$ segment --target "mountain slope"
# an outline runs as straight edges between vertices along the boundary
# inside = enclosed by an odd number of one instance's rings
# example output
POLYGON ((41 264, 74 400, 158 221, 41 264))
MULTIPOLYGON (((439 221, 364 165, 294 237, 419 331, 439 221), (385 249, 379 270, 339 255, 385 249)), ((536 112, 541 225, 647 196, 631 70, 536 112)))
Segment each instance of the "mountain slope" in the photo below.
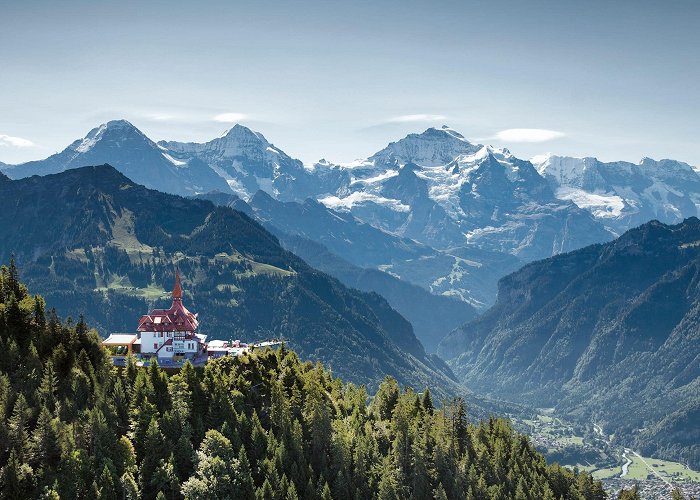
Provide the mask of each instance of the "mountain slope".
POLYGON ((334 498, 338 499, 433 498, 433 490, 443 493, 437 498, 521 498, 525 490, 535 498, 572 498, 591 500, 606 498, 602 485, 586 472, 572 471, 555 464, 549 465, 526 437, 515 432, 507 420, 493 417, 476 424, 469 421, 464 400, 459 397, 437 408, 427 388, 422 395, 390 378, 382 382, 368 406, 368 390, 345 382, 323 366, 303 360, 287 348, 258 350, 238 357, 219 358, 196 370, 188 363, 174 375, 153 363, 142 369, 130 358, 124 370, 114 370, 95 332, 82 321, 61 323, 17 278, 16 268, 0 267, 0 344, 0 401, 2 421, 0 492, 3 499, 19 500, 43 498, 86 499, 140 498, 144 500, 175 499, 334 498))
POLYGON ((109 163, 135 182, 163 191, 179 194, 186 194, 227 188, 226 182, 207 165, 194 162, 190 164, 175 159, 126 120, 114 120, 101 125, 93 129, 82 139, 76 140, 61 152, 55 154, 44 160, 32 161, 18 165, 4 167, 3 171, 12 178, 16 179, 33 175, 43 175, 61 172, 68 169, 90 165, 109 163))
POLYGON ((476 316, 476 311, 471 305, 452 297, 432 294, 423 288, 406 282, 390 274, 379 270, 362 268, 345 261, 315 241, 300 237, 281 234, 279 238, 284 247, 298 255, 315 268, 334 276, 347 286, 367 292, 376 292, 386 299, 392 307, 411 322, 416 335, 429 353, 435 352, 439 342, 446 333, 476 316))
POLYGON ((612 235, 596 217, 569 200, 559 198, 530 162, 518 159, 508 151, 472 143, 450 127, 431 128, 395 141, 365 160, 339 166, 324 160, 306 166, 267 140, 263 135, 238 124, 221 136, 202 144, 163 140, 156 144, 124 119, 102 124, 58 154, 39 161, 1 168, 12 178, 58 172, 69 168, 109 162, 127 176, 151 189, 185 195, 217 191, 235 194, 247 202, 264 206, 266 199, 252 200, 261 190, 276 201, 301 203, 305 212, 312 212, 320 217, 313 229, 293 219, 311 214, 292 210, 277 227, 294 235, 303 228, 331 236, 306 235, 357 266, 381 269, 436 294, 450 295, 481 309, 490 305, 495 297, 497 280, 520 264, 610 239, 612 235), (485 260, 458 257, 464 254, 488 256, 485 260), (334 212, 325 211, 308 199, 319 201, 334 212), (505 266, 492 266, 495 261, 512 262, 505 266), (353 232, 341 238, 341 232, 349 230, 353 232))
POLYGON ((160 141, 159 146, 165 149, 178 160, 189 164, 196 163, 208 166, 225 180, 229 189, 243 199, 247 199, 260 190, 282 200, 303 199, 319 190, 323 191, 323 178, 314 176, 307 171, 301 161, 292 158, 283 151, 267 141, 263 135, 248 128, 237 124, 220 137, 205 143, 185 143, 174 141, 160 141))
POLYGON ((406 384, 421 386, 432 380, 450 391, 449 370, 426 354, 408 322, 376 294, 366 294, 347 289, 337 281, 313 269, 280 246, 277 239, 244 214, 200 200, 192 200, 149 190, 136 184, 108 165, 76 169, 53 175, 0 182, 0 194, 7 204, 0 216, 0 222, 6 229, 0 239, 0 259, 7 260, 13 253, 20 264, 23 277, 64 314, 83 314, 102 331, 133 331, 137 318, 154 304, 167 300, 176 264, 180 269, 191 309, 200 313, 204 332, 215 338, 240 338, 254 340, 272 336, 283 337, 304 356, 325 361, 337 372, 352 380, 373 385, 389 373, 406 384))
POLYGON ((673 227, 654 221, 629 231, 613 242, 593 246, 531 264, 501 280, 496 304, 480 317, 448 335, 440 345, 439 352, 469 386, 518 401, 532 401, 601 423, 609 433, 617 433, 647 449, 700 463, 700 426, 696 424, 676 427, 698 412, 700 382, 700 219, 691 218, 673 227))
POLYGON ((508 151, 472 144, 449 128, 437 129, 431 128, 420 134, 412 134, 359 163, 345 167, 352 177, 349 185, 344 185, 333 195, 323 197, 319 200, 333 209, 350 211, 358 218, 392 233, 408 237, 440 249, 470 245, 489 251, 507 253, 528 261, 571 250, 592 243, 609 240, 612 236, 590 214, 569 201, 558 199, 530 162, 518 159, 508 151))
POLYGON ((442 336, 476 315, 475 309, 465 302, 451 297, 433 294, 425 289, 382 271, 368 267, 385 262, 389 258, 393 261, 412 261, 422 256, 433 255, 435 251, 410 240, 395 237, 354 219, 351 215, 333 212, 317 202, 309 199, 302 204, 294 202, 279 202, 262 192, 258 192, 247 203, 234 195, 223 193, 207 193, 196 198, 207 199, 218 205, 232 207, 253 217, 279 238, 282 245, 314 267, 335 277, 347 286, 368 292, 375 292, 386 298, 390 305, 411 322, 417 336, 428 352, 434 352, 442 336))

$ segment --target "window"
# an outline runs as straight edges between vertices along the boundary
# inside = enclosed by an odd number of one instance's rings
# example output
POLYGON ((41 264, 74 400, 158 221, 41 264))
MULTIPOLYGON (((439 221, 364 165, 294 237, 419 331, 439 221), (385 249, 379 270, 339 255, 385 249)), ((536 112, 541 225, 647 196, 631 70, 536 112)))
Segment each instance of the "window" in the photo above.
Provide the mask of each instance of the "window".
POLYGON ((154 343, 154 349, 155 351, 158 347, 158 344, 156 343, 154 343))
POLYGON ((172 352, 173 350, 173 348, 171 347, 167 347, 166 350, 168 352, 172 352))

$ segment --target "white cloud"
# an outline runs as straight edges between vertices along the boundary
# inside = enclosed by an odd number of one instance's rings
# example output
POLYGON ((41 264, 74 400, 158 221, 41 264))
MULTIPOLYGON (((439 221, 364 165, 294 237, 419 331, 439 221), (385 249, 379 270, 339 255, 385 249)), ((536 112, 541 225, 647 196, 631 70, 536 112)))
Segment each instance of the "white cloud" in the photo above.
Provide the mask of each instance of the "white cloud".
POLYGON ((8 146, 12 147, 23 148, 34 147, 35 145, 33 142, 27 139, 0 134, 0 146, 8 146))
POLYGON ((178 119, 178 116, 171 114, 149 114, 151 115, 147 115, 147 118, 154 121, 172 121, 178 119))
POLYGON ((514 129, 508 129, 498 132, 493 138, 505 142, 524 142, 533 143, 544 142, 563 137, 567 135, 562 132, 544 129, 524 128, 518 128, 514 129))
POLYGON ((244 120, 248 118, 247 114, 239 113, 223 113, 217 115, 213 117, 214 121, 225 123, 236 123, 244 120))
POLYGON ((400 123, 423 122, 431 122, 442 121, 448 118, 444 115, 434 114, 408 114, 394 117, 387 120, 388 123, 400 123))

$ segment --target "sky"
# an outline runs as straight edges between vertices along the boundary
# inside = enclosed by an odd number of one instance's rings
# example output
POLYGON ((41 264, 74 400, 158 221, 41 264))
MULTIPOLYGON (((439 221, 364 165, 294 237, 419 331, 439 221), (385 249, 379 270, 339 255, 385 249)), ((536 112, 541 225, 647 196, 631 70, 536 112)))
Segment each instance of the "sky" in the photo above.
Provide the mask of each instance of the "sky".
POLYGON ((700 29, 700 2, 687 0, 547 1, 534 0, 346 1, 216 1, 0 0, 0 162, 13 163, 43 158, 63 148, 102 122, 126 118, 154 140, 207 141, 238 122, 263 133, 270 142, 302 161, 347 161, 366 157, 408 133, 446 124, 473 141, 508 148, 522 159, 547 152, 575 156, 595 156, 604 161, 674 158, 700 167, 700 29))

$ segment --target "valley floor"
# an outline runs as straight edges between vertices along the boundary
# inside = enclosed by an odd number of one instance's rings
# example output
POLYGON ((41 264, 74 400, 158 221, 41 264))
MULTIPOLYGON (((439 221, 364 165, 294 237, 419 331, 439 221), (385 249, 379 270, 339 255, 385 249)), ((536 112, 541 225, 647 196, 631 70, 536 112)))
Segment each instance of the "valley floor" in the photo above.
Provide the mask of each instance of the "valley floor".
POLYGON ((700 472, 689 469, 686 465, 676 462, 643 456, 634 451, 614 444, 598 425, 594 424, 588 428, 568 422, 557 417, 551 409, 542 409, 526 418, 515 416, 510 416, 518 429, 529 434, 536 447, 547 456, 548 461, 556 461, 564 465, 587 470, 597 479, 601 479, 607 491, 615 494, 621 489, 638 485, 642 498, 649 499, 661 499, 670 498, 671 491, 675 488, 679 488, 686 498, 700 497, 700 472))

